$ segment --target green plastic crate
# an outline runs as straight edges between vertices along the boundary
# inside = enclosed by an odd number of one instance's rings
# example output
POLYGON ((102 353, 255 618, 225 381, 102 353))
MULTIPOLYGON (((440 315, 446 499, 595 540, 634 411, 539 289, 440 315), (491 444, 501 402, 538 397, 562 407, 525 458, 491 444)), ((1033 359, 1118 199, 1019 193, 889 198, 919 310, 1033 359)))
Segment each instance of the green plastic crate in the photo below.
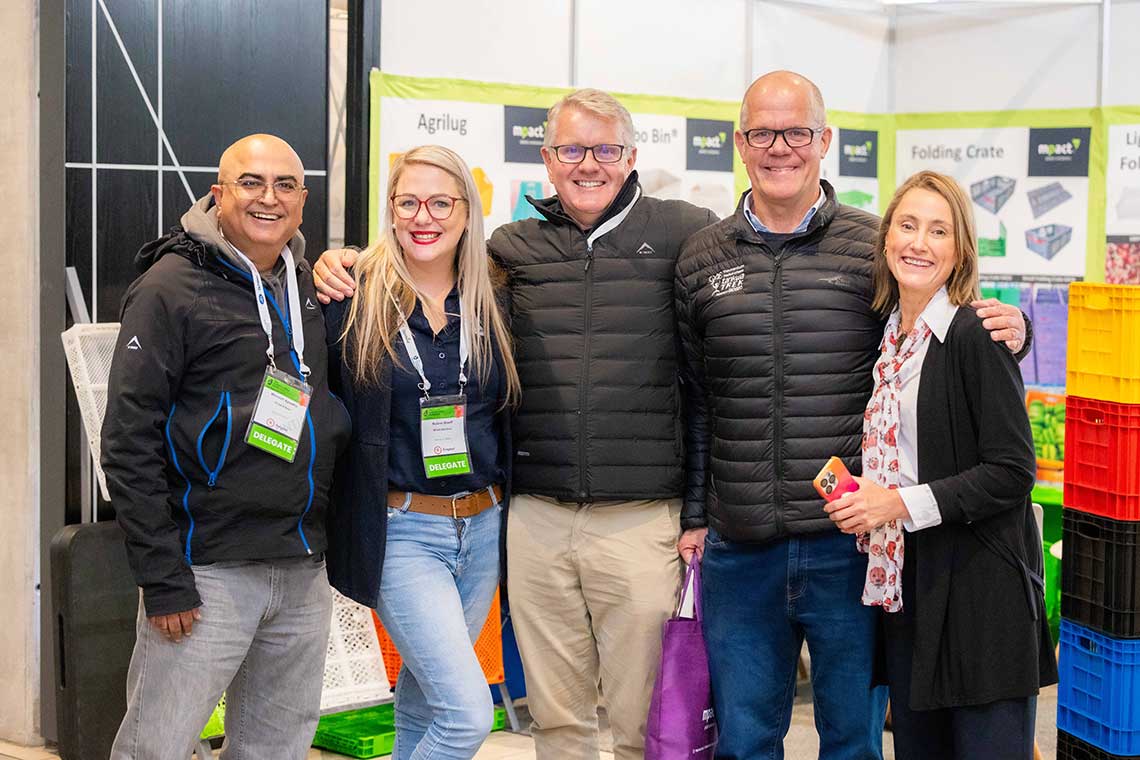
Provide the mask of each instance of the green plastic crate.
POLYGON ((1043 545, 1045 578, 1045 610, 1053 640, 1054 647, 1059 640, 1059 629, 1061 617, 1061 560, 1050 551, 1055 541, 1044 541, 1043 545))
MULTIPOLYGON (((395 737, 393 706, 391 703, 367 708, 328 715, 321 717, 313 741, 313 746, 357 758, 371 758, 391 754, 395 737)), ((506 724, 506 711, 498 706, 494 711, 493 731, 502 730, 506 724)))

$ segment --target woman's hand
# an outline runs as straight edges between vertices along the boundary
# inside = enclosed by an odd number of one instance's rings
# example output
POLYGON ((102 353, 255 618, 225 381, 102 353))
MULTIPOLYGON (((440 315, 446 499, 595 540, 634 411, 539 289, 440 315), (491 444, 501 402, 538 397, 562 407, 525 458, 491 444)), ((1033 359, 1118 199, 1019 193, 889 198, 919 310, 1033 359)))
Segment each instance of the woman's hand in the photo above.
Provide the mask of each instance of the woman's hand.
POLYGON ((352 274, 347 271, 355 264, 358 253, 352 249, 325 250, 313 268, 313 274, 318 300, 326 305, 332 300, 341 301, 346 297, 351 297, 355 290, 355 283, 352 274))
POLYGON ((864 477, 854 476, 860 488, 856 491, 847 493, 837 500, 826 503, 824 507, 830 518, 843 533, 851 534, 866 533, 894 519, 909 519, 909 514, 902 499, 897 490, 887 489, 864 477))

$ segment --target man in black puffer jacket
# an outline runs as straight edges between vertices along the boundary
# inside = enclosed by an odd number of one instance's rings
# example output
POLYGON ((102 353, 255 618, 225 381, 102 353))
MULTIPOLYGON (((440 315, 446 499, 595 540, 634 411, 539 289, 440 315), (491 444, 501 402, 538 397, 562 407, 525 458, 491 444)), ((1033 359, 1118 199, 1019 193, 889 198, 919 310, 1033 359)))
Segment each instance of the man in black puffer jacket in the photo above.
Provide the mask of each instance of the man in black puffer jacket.
MULTIPOLYGON (((601 682, 617 760, 641 759, 649 701, 660 655, 661 626, 673 607, 681 570, 676 551, 683 486, 683 406, 673 303, 674 265, 683 240, 717 219, 711 212, 681 201, 644 197, 635 170, 634 128, 629 112, 608 93, 586 89, 568 95, 549 110, 542 154, 557 197, 530 201, 540 216, 498 227, 489 241, 490 251, 508 275, 516 363, 524 391, 514 430, 516 454, 507 541, 508 587, 511 614, 524 668, 538 760, 596 760, 599 756, 597 709, 601 682)), ((339 298, 352 293, 351 277, 341 268, 355 260, 350 252, 326 252, 314 269, 322 297, 339 298)))
POLYGON ((660 628, 673 606, 681 568, 676 555, 682 489, 682 402, 672 297, 674 263, 683 240, 717 219, 711 212, 684 202, 643 197, 637 178, 632 120, 627 110, 605 92, 585 89, 567 96, 549 111, 542 155, 558 196, 533 203, 541 217, 499 227, 488 245, 509 276, 516 361, 524 392, 515 427, 516 462, 507 543, 509 600, 526 679, 537 754, 541 760, 598 759, 597 688, 600 679, 612 732, 615 759, 642 758, 645 720, 660 653, 660 628))
MULTIPOLYGON (((696 234, 683 247, 676 269, 677 318, 687 360, 686 379, 700 390, 687 427, 687 482, 681 553, 703 552, 704 618, 716 712, 721 732, 717 758, 780 757, 792 705, 798 655, 805 636, 809 643, 821 759, 880 759, 886 690, 872 686, 872 670, 877 610, 860 604, 867 559, 856 551, 854 539, 835 529, 810 481, 831 455, 840 456, 858 474, 863 415, 884 325, 871 308, 871 268, 880 220, 871 214, 837 203, 832 185, 820 179, 820 163, 832 140, 820 92, 809 80, 787 71, 758 78, 745 95, 736 142, 752 183, 733 216, 696 234)), ((989 303, 980 311, 995 338, 1019 349, 1024 341, 1024 322, 1018 309, 989 303)))

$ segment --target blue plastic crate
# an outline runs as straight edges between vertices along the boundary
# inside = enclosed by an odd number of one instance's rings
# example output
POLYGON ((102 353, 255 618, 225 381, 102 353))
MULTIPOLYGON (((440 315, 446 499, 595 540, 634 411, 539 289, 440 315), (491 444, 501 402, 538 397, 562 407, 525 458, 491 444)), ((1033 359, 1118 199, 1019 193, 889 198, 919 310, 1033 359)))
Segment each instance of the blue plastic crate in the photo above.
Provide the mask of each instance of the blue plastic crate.
POLYGON ((1109 753, 1127 756, 1140 755, 1140 640, 1114 639, 1063 619, 1060 628, 1060 650, 1057 727, 1109 753))

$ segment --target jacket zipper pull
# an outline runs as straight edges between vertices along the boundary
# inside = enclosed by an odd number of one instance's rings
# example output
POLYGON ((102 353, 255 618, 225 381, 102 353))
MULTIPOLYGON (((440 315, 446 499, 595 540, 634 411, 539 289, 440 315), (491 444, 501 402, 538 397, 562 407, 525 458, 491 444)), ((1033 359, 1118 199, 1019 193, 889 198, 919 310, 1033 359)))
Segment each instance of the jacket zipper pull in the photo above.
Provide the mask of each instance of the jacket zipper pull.
POLYGON ((592 256, 588 255, 586 259, 584 270, 584 271, 588 271, 589 268, 592 261, 592 256))

